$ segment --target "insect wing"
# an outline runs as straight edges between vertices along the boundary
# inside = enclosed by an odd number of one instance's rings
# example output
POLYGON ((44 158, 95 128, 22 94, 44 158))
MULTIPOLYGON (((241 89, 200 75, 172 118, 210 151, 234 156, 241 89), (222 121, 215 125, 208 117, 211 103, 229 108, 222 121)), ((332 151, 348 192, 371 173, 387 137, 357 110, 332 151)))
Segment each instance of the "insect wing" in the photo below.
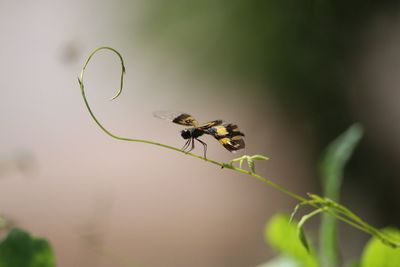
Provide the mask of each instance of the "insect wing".
POLYGON ((236 137, 230 138, 226 137, 221 139, 219 139, 219 141, 225 148, 231 152, 235 152, 238 150, 245 148, 245 144, 243 138, 239 136, 234 136, 236 137))
POLYGON ((182 125, 189 126, 197 127, 198 125, 198 124, 197 120, 190 115, 185 113, 182 114, 172 120, 172 122, 182 125))
POLYGON ((208 131, 208 133, 212 135, 228 150, 232 152, 245 148, 245 144, 243 138, 244 134, 240 131, 237 125, 228 123, 224 123, 221 125, 219 125, 211 127, 208 131))
POLYGON ((186 113, 179 112, 173 111, 158 111, 153 113, 154 116, 158 118, 176 123, 181 125, 197 127, 199 125, 198 124, 197 120, 190 115, 186 113))
POLYGON ((171 111, 155 111, 154 113, 153 111, 153 116, 160 119, 170 121, 172 122, 175 118, 182 114, 183 114, 183 112, 171 111))
POLYGON ((214 126, 220 125, 224 122, 221 120, 213 120, 215 121, 211 121, 199 126, 198 128, 202 130, 205 130, 210 128, 214 126))

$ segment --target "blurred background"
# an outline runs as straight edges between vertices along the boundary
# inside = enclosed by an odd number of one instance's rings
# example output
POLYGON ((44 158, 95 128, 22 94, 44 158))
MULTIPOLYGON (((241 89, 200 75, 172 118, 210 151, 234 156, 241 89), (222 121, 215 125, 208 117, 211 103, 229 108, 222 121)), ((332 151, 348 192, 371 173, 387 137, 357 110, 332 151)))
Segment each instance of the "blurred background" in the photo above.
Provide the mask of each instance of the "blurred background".
MULTIPOLYGON (((151 113, 158 110, 175 110, 190 113, 202 122, 219 119, 237 123, 246 135, 246 150, 233 156, 209 136, 202 139, 208 143, 208 157, 225 162, 241 154, 264 154, 272 159, 257 165, 257 171, 293 191, 303 195, 307 192, 321 193, 318 172, 319 158, 327 144, 354 122, 362 122, 366 133, 347 169, 342 194, 342 202, 377 227, 400 226, 400 177, 400 104, 400 19, 399 0, 371 1, 305 0, 237 1, 194 0, 76 1, 12 1, 0 0, 0 31, 2 38, 0 53, 0 213, 14 224, 49 239, 54 248, 59 266, 156 266, 191 267, 256 266, 271 257, 273 253, 263 241, 263 226, 270 216, 279 211, 290 212, 296 202, 252 178, 226 171, 179 153, 144 144, 119 142, 103 134, 90 118, 81 98, 77 78, 84 60, 94 48, 105 45, 114 47, 124 55, 127 71, 124 91, 118 100, 109 101, 119 83, 120 67, 117 58, 109 52, 98 53, 90 64, 85 78, 88 97, 94 111, 106 127, 120 136, 155 140, 181 148, 184 143, 179 134, 180 126, 154 118, 151 113)), ((341 228, 342 254, 345 259, 358 257, 368 236, 342 224, 341 228)), ((195 152, 201 154, 203 148, 197 147, 195 152)))

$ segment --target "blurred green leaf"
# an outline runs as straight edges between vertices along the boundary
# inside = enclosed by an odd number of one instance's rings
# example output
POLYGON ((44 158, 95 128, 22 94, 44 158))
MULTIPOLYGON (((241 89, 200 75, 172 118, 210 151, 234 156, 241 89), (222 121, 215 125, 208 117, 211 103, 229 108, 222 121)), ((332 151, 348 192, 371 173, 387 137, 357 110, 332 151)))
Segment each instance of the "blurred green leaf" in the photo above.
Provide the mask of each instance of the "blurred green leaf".
POLYGON ((269 158, 265 156, 261 155, 255 155, 251 156, 251 159, 254 160, 269 160, 269 158))
MULTIPOLYGON (((326 151, 322 159, 320 172, 322 177, 323 195, 335 201, 339 201, 340 190, 343 178, 344 167, 349 160, 355 148, 359 142, 363 134, 363 130, 360 124, 354 124, 350 127, 327 147, 326 151)), ((334 267, 339 266, 338 246, 337 235, 337 222, 335 218, 327 214, 323 214, 320 229, 320 258, 322 266, 329 267, 334 267)))
POLYGON ((349 160, 355 148, 359 142, 363 134, 363 130, 360 124, 354 124, 349 128, 328 146, 322 160, 321 169, 322 181, 323 183, 324 197, 327 197, 337 202, 339 197, 340 188, 343 178, 343 171, 346 164, 349 160))
POLYGON ((360 265, 361 263, 357 260, 353 260, 351 261, 345 264, 347 265, 344 266, 349 267, 358 267, 362 266, 360 265))
POLYGON ((309 267, 314 267, 318 266, 317 258, 316 257, 313 248, 309 245, 310 252, 307 251, 301 242, 298 237, 298 232, 297 228, 296 223, 289 223, 289 216, 282 214, 278 214, 273 216, 270 221, 266 225, 264 233, 265 239, 271 246, 277 250, 282 254, 287 257, 289 257, 300 263, 300 266, 309 267))
POLYGON ((277 257, 263 264, 256 266, 259 267, 301 267, 301 264, 300 264, 292 259, 287 257, 277 257))
POLYGON ((301 226, 302 227, 298 227, 298 237, 302 244, 305 248, 307 251, 308 253, 310 250, 310 248, 306 237, 304 231, 303 227, 301 226))
POLYGON ((0 267, 55 267, 55 258, 51 247, 48 242, 44 239, 30 236, 27 232, 14 227, 0 244, 0 267))
MULTIPOLYGON (((396 267, 400 266, 400 248, 395 249, 385 245, 379 240, 376 238, 372 238, 367 244, 363 252, 361 259, 361 267, 396 267)), ((392 236, 400 241, 400 230, 391 228, 383 230, 384 234, 385 233, 392 236)))

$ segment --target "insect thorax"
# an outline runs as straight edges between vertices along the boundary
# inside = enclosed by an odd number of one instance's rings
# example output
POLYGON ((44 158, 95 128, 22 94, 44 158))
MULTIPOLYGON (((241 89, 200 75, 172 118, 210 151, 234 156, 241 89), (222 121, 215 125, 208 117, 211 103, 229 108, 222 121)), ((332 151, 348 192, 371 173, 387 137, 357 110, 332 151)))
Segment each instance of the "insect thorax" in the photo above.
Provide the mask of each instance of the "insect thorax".
POLYGON ((182 138, 186 139, 193 138, 197 138, 203 135, 204 133, 203 131, 193 127, 194 128, 189 128, 181 131, 181 134, 182 138))

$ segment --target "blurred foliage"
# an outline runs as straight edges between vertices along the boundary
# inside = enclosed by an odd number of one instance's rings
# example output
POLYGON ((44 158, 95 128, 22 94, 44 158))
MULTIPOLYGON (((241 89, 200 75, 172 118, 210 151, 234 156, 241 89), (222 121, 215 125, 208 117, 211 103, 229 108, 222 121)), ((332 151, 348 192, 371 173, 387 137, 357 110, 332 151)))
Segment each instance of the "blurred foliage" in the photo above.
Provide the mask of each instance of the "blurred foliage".
POLYGON ((302 266, 307 267, 317 267, 318 265, 317 257, 316 256, 315 251, 310 245, 310 252, 308 252, 301 242, 298 237, 298 232, 296 222, 289 223, 289 216, 282 214, 277 214, 271 218, 266 227, 264 232, 265 240, 275 249, 285 257, 288 257, 294 260, 302 266))
MULTIPOLYGON (((305 248, 304 248, 297 236, 297 226, 293 223, 289 223, 289 216, 282 214, 275 214, 267 224, 264 232, 266 241, 274 248, 278 251, 280 255, 273 259, 257 267, 299 267, 326 266, 319 262, 318 264, 316 252, 313 248, 309 254, 305 248)), ((399 266, 400 260, 400 253, 399 249, 395 249, 385 245, 379 240, 375 238, 372 238, 365 247, 360 262, 354 261, 345 266, 376 267, 395 267, 399 266)), ((400 231, 396 229, 387 229, 383 231, 387 234, 397 238, 400 240, 400 231)), ((333 266, 343 266, 338 264, 333 266)))
POLYGON ((256 266, 259 267, 301 267, 301 265, 299 263, 292 259, 288 257, 277 257, 263 264, 256 266))
POLYGON ((344 170, 345 166, 348 162, 353 153, 355 148, 360 141, 363 135, 363 129, 361 125, 357 124, 354 124, 350 127, 342 134, 329 144, 322 158, 320 171, 321 175, 323 190, 323 195, 335 201, 339 201, 340 189, 344 176, 344 170))
MULTIPOLYGON (((363 254, 361 258, 361 267, 377 267, 375 266, 384 267, 398 267, 400 264, 400 250, 392 248, 386 246, 381 242, 375 238, 372 238, 368 243, 365 248, 363 254)), ((397 238, 400 242, 400 230, 390 228, 383 231, 397 238)))
MULTIPOLYGON (((321 173, 323 192, 323 196, 328 198, 339 203, 339 196, 344 174, 344 167, 349 160, 353 152, 363 135, 363 128, 358 124, 354 124, 330 144, 327 148, 325 153, 322 158, 321 167, 321 173)), ((328 214, 324 213, 322 217, 320 229, 320 257, 321 265, 327 267, 335 267, 339 265, 339 247, 337 239, 337 222, 336 218, 328 214)))
MULTIPOLYGON (((306 215, 297 224, 291 224, 288 216, 281 214, 275 215, 267 224, 264 232, 265 238, 273 248, 277 249, 281 256, 260 266, 276 267, 280 266, 289 267, 296 267, 300 266, 304 267, 313 266, 334 267, 343 265, 339 262, 339 246, 337 238, 338 235, 336 218, 326 213, 323 214, 320 230, 320 249, 317 251, 309 245, 303 231, 299 237, 299 227, 301 231, 306 217, 309 219, 321 209, 317 209, 306 215)), ((324 197, 327 197, 335 201, 339 200, 340 189, 343 178, 344 167, 349 160, 356 146, 359 142, 363 133, 361 126, 359 124, 355 124, 347 130, 329 145, 322 159, 321 169, 323 184, 324 197)), ((360 261, 354 261, 346 266, 363 267, 377 266, 386 267, 398 266, 400 262, 400 252, 399 248, 392 248, 375 237, 366 246, 360 261)), ((396 229, 382 230, 382 234, 389 236, 396 242, 400 242, 400 231, 396 229)), ((299 209, 297 205, 294 213, 299 209)))
POLYGON ((51 247, 46 240, 37 237, 33 237, 26 232, 17 228, 13 228, 8 234, 0 243, 0 267, 55 267, 55 258, 51 247))

